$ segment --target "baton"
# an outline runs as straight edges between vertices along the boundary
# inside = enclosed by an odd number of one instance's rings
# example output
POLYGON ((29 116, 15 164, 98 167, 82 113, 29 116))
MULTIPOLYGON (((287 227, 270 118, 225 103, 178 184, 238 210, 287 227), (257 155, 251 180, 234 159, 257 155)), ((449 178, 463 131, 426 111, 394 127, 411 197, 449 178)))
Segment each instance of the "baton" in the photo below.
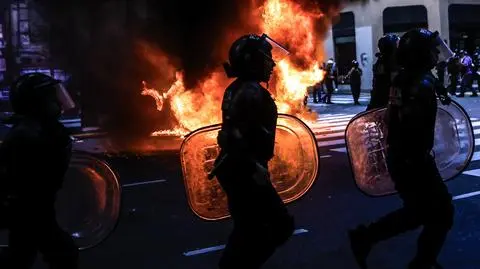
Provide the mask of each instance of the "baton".
POLYGON ((208 180, 212 180, 215 177, 216 173, 216 172, 220 166, 221 166, 228 156, 228 153, 224 154, 223 156, 217 164, 216 164, 208 175, 208 177, 207 175, 208 180))

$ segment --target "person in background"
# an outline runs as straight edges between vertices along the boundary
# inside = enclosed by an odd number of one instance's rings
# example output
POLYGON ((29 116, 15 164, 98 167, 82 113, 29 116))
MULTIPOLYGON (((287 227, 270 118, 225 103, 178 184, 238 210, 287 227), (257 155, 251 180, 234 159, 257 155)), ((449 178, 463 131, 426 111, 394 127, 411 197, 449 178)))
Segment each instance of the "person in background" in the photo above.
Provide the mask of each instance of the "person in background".
POLYGON ((373 67, 373 84, 370 101, 367 107, 366 111, 373 109, 386 107, 388 103, 390 89, 393 78, 397 73, 395 55, 400 38, 396 35, 388 34, 379 39, 378 44, 379 53, 376 54, 377 60, 373 67))
POLYGON ((462 50, 460 53, 461 73, 462 77, 461 84, 461 91, 459 96, 457 97, 464 97, 465 92, 468 91, 472 91, 472 96, 476 97, 478 95, 472 86, 473 86, 473 77, 474 79, 473 70, 473 63, 472 59, 468 54, 468 53, 462 50))
POLYGON ((324 80, 324 84, 326 89, 325 102, 327 104, 332 104, 331 99, 332 95, 334 91, 335 72, 334 67, 335 69, 335 64, 333 60, 329 59, 327 62, 325 72, 324 80))
POLYGON ((458 82, 461 66, 459 55, 458 53, 455 53, 454 56, 447 60, 447 71, 449 75, 450 84, 448 86, 448 91, 452 96, 456 95, 457 88, 458 82))
POLYGON ((355 106, 356 105, 360 105, 359 100, 361 89, 361 85, 362 69, 359 68, 359 64, 356 60, 352 60, 352 67, 350 71, 348 72, 347 77, 349 79, 350 83, 351 91, 355 106))

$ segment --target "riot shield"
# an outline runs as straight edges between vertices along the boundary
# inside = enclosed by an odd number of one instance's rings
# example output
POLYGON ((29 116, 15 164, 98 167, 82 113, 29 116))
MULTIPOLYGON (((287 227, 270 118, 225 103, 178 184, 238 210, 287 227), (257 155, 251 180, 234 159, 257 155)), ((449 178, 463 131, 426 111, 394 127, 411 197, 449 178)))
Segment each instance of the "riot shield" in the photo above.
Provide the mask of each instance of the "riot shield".
MULTIPOLYGON (((317 176, 319 164, 318 148, 315 136, 311 130, 299 119, 290 115, 280 114, 278 119, 275 146, 275 156, 269 164, 269 168, 272 183, 282 199, 286 203, 292 202, 303 196, 311 187, 317 176)), ((188 202, 191 209, 198 217, 207 220, 217 220, 229 217, 226 196, 216 179, 211 180, 207 179, 208 173, 212 170, 214 162, 219 153, 219 149, 216 139, 221 126, 217 124, 198 129, 187 135, 181 147, 180 154, 184 181, 188 202)))
MULTIPOLYGON (((113 231, 116 227, 119 218, 121 197, 121 188, 117 176, 106 163, 88 154, 81 152, 74 152, 71 161, 70 166, 66 174, 62 188, 58 193, 55 206, 58 224, 71 235, 80 250, 85 250, 94 247, 104 241, 113 231)), ((9 247, 5 230, 0 235, 0 247, 9 247)))
POLYGON ((62 189, 58 192, 56 205, 57 219, 61 227, 71 234, 80 250, 91 248, 103 242, 115 229, 119 219, 121 200, 121 187, 116 173, 111 169, 107 163, 96 158, 89 154, 81 152, 74 152, 62 189))
MULTIPOLYGON (((360 113, 351 119, 346 129, 345 135, 347 150, 353 174, 356 184, 362 192, 370 196, 383 196, 397 193, 390 177, 386 163, 386 145, 387 127, 384 121, 386 109, 384 108, 360 113)), ((451 105, 443 105, 438 101, 438 105, 435 130, 435 139, 433 153, 439 171, 444 181, 450 180, 459 174, 467 167, 474 153, 475 141, 472 124, 466 111, 456 102, 452 100, 451 105)))

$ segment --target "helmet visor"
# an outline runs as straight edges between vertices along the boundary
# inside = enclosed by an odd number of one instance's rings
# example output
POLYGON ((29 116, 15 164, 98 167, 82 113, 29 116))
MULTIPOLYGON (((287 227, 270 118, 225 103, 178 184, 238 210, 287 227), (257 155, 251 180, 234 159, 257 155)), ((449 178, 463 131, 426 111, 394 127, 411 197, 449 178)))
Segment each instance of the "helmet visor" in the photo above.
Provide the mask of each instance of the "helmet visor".
POLYGON ((443 62, 454 56, 454 54, 452 51, 445 42, 441 38, 439 35, 437 35, 436 40, 436 44, 437 44, 436 48, 438 49, 439 53, 439 62, 443 62))
POLYGON ((272 57, 273 61, 277 62, 280 61, 288 56, 290 53, 287 48, 265 34, 263 34, 262 37, 264 39, 272 46, 272 57))
POLYGON ((62 83, 59 83, 54 86, 55 88, 56 95, 57 99, 60 103, 62 107, 62 110, 65 111, 72 109, 75 107, 75 104, 73 100, 68 92, 62 83))

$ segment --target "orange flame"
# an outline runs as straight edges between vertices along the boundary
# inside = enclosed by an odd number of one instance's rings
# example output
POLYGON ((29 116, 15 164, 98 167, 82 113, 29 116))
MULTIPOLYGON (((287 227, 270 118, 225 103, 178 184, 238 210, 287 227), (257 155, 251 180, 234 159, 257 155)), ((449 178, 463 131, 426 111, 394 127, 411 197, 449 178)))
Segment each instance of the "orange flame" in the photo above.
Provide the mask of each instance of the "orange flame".
MULTIPOLYGON (((317 115, 306 108, 303 103, 308 87, 322 81, 324 74, 320 63, 323 58, 321 43, 315 32, 315 22, 324 15, 319 10, 307 11, 303 10, 301 6, 289 0, 268 0, 261 8, 253 12, 252 17, 261 17, 259 24, 262 31, 283 44, 287 44, 292 51, 289 57, 278 62, 274 75, 274 86, 271 90, 277 104, 279 113, 295 115, 308 123, 316 120, 317 115), (259 11, 261 16, 256 16, 259 11)), ((150 88, 144 82, 142 94, 152 96, 156 102, 157 110, 161 111, 165 105, 165 101, 169 100, 171 110, 178 125, 171 130, 153 132, 152 136, 163 135, 177 135, 182 136, 196 129, 221 122, 221 102, 224 91, 230 81, 221 70, 214 72, 198 85, 197 89, 185 89, 182 72, 176 72, 176 80, 167 91, 163 92, 150 88)), ((175 69, 166 61, 163 53, 144 46, 145 57, 154 64, 159 65, 159 58, 162 66, 162 71, 175 69)))

